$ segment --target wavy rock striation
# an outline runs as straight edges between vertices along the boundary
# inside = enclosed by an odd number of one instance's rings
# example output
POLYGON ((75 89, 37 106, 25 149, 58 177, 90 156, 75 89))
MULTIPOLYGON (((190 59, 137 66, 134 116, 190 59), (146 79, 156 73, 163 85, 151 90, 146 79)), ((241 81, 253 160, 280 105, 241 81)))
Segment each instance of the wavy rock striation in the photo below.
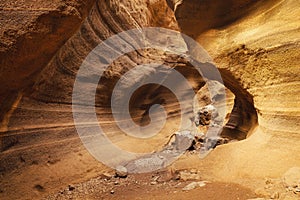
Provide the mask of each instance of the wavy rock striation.
MULTIPOLYGON (((25 195, 31 198, 39 198, 71 182, 78 182, 92 177, 107 168, 90 156, 81 143, 74 126, 72 111, 72 89, 77 72, 87 54, 102 41, 117 33, 134 28, 153 26, 178 30, 190 36, 200 43, 212 57, 222 76, 228 95, 226 106, 233 109, 221 135, 234 139, 248 139, 238 142, 219 146, 202 160, 197 157, 184 156, 173 165, 179 168, 195 167, 219 180, 238 181, 239 178, 262 179, 266 176, 279 177, 290 167, 300 166, 300 161, 294 156, 300 149, 299 139, 300 121, 299 93, 300 89, 299 36, 300 10, 296 1, 291 0, 273 1, 199 1, 193 0, 171 1, 129 1, 117 0, 95 1, 70 1, 34 4, 30 0, 16 6, 8 1, 1 3, 3 31, 1 31, 0 78, 2 82, 0 89, 1 144, 0 148, 1 198, 19 198, 25 195)), ((190 82, 195 92, 200 91, 206 83, 192 66, 182 57, 153 49, 130 52, 114 61, 106 71, 100 81, 96 95, 97 116, 107 135, 114 143, 125 150, 139 152, 148 152, 161 148, 173 132, 177 131, 180 118, 180 109, 175 96, 167 89, 155 84, 148 84, 138 89, 131 98, 130 107, 132 119, 139 125, 146 125, 151 122, 149 118, 149 108, 154 104, 160 104, 164 106, 168 115, 168 121, 159 134, 147 141, 126 136, 117 126, 111 114, 110 99, 114 87, 121 76, 138 64, 159 62, 177 70, 190 82)), ((135 77, 139 80, 150 74, 145 71, 135 77)), ((129 80, 128 87, 134 84, 134 80, 129 80)), ((184 38, 178 38, 184 47, 184 38)), ((94 126, 94 124, 81 124, 85 126, 94 126)), ((199 94, 198 99, 205 98, 199 94)))

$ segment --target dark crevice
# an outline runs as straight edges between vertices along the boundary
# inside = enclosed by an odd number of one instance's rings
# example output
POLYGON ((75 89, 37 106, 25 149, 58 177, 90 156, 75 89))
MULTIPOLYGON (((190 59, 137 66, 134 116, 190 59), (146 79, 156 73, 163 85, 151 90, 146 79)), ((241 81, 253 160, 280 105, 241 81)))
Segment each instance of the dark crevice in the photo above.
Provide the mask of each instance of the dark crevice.
POLYGON ((219 69, 223 79, 225 86, 235 95, 234 106, 230 114, 229 119, 226 125, 225 125, 221 134, 224 137, 231 139, 241 140, 246 138, 250 135, 252 130, 256 127, 258 123, 258 119, 256 109, 255 109, 252 95, 247 92, 233 76, 229 71, 223 69, 219 69))

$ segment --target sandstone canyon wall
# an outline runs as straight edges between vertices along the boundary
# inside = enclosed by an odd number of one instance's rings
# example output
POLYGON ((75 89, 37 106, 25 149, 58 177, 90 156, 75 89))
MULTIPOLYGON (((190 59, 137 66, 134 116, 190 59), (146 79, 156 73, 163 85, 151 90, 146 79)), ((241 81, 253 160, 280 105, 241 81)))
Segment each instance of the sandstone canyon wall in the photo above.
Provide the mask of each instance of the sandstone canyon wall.
MULTIPOLYGON (((199 42, 211 56, 220 72, 227 90, 232 92, 227 104, 234 107, 223 134, 234 139, 245 139, 238 142, 219 146, 203 159, 196 156, 183 156, 170 167, 179 168, 195 167, 214 179, 239 182, 241 178, 260 179, 267 177, 279 177, 291 167, 300 166, 300 160, 296 157, 300 149, 300 60, 300 15, 299 0, 255 1, 199 1, 193 0, 171 1, 139 0, 129 1, 121 0, 89 1, 62 1, 57 0, 46 3, 42 1, 23 1, 17 4, 10 1, 0 2, 1 23, 0 76, 1 83, 0 90, 0 134, 1 140, 0 153, 1 197, 21 198, 24 194, 30 198, 39 198, 71 182, 79 182, 94 176, 107 168, 92 157, 83 146, 74 127, 72 112, 72 90, 77 71, 87 54, 102 41, 117 33, 134 28, 147 27, 162 27, 183 32, 199 42), (43 190, 37 190, 41 185, 43 190)), ((121 132, 113 121, 110 108, 110 96, 114 85, 123 74, 137 64, 160 61, 176 69, 188 79, 196 92, 206 83, 187 62, 178 57, 151 49, 133 52, 120 58, 113 63, 102 79, 104 84, 98 86, 96 99, 97 114, 110 139, 123 148, 130 151, 149 152, 164 145, 169 135, 176 131, 180 113, 178 103, 170 91, 156 85, 149 85, 138 90, 132 100, 132 115, 139 124, 148 123, 147 112, 151 104, 163 104, 168 114, 167 124, 159 135, 147 141, 128 137, 121 132)))

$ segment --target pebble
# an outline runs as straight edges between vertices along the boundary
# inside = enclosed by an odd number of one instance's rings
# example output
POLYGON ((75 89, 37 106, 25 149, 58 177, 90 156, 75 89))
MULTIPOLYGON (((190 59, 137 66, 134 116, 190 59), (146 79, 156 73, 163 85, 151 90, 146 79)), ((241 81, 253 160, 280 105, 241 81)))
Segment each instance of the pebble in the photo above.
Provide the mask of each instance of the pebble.
POLYGON ((155 181, 150 182, 151 185, 156 185, 158 183, 155 181))
POLYGON ((159 181, 157 180, 161 177, 159 176, 154 176, 153 179, 153 181, 159 181))
POLYGON ((199 182, 193 182, 184 187, 182 190, 186 191, 194 189, 197 187, 203 187, 207 184, 206 183, 205 181, 201 181, 199 182))
POLYGON ((293 188, 291 187, 286 187, 286 191, 289 192, 289 191, 293 191, 293 188))
POLYGON ((103 179, 107 179, 108 180, 112 178, 114 176, 111 174, 106 172, 101 175, 101 176, 103 179))
POLYGON ((70 184, 68 187, 68 189, 69 191, 73 191, 75 188, 75 186, 70 184))
POLYGON ((116 168, 116 176, 120 178, 126 178, 128 174, 127 168, 126 168, 123 166, 119 166, 117 167, 116 168))
POLYGON ((113 194, 116 192, 113 190, 111 190, 110 193, 113 194))
POLYGON ((203 181, 199 181, 201 182, 198 182, 198 186, 200 187, 204 187, 206 184, 207 183, 203 181))

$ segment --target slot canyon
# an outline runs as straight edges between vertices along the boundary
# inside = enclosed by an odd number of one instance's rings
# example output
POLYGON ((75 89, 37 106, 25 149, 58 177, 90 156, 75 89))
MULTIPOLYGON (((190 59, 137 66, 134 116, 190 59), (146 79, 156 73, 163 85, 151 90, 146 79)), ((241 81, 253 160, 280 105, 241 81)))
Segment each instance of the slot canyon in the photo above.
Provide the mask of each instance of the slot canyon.
MULTIPOLYGON (((0 0, 0 199, 216 199, 234 200, 267 199, 296 200, 300 198, 300 119, 300 0, 84 0, 18 0, 0 0), (92 130, 100 125, 108 139, 119 148, 127 152, 144 153, 164 153, 169 144, 175 144, 180 135, 174 139, 172 135, 181 131, 180 127, 182 116, 181 104, 186 105, 192 102, 189 125, 198 133, 214 127, 208 122, 194 123, 198 110, 224 97, 225 101, 215 105, 223 111, 224 116, 216 143, 207 149, 205 156, 201 157, 196 143, 200 141, 202 146, 205 139, 193 140, 175 160, 158 170, 142 173, 127 172, 125 176, 119 171, 98 161, 86 147, 78 133, 78 129, 92 130), (81 78, 84 88, 79 89, 84 99, 89 91, 96 90, 93 99, 96 122, 89 120, 89 106, 75 101, 74 92, 79 70, 89 55, 99 44, 125 31, 134 30, 155 27, 162 32, 151 37, 159 43, 161 49, 147 48, 127 52, 110 62, 98 80, 95 74, 81 78), (140 128, 166 119, 162 127, 154 136, 146 138, 129 136, 118 125, 112 106, 114 89, 119 84, 123 92, 142 84, 133 91, 127 106, 129 110, 129 118, 140 128), (188 82, 195 96, 185 101, 186 95, 181 79, 173 79, 172 87, 178 94, 162 84, 147 82, 156 73, 163 77, 159 81, 167 84, 168 73, 171 69, 177 72, 188 82), (201 46, 210 60, 201 64, 202 75, 188 57, 182 56, 187 52, 196 52, 197 48, 189 44, 191 39, 201 46), (74 120, 74 105, 80 107, 80 113, 87 116, 77 127, 74 120), (157 104, 164 109, 165 115, 150 112, 157 104), (158 63, 162 65, 150 69, 150 63, 158 63), (169 30, 174 34, 166 38, 165 30, 169 30), (95 88, 88 89, 92 81, 96 81, 95 88), (215 74, 210 74, 211 70, 220 75, 221 82, 215 74), (169 52, 172 48, 183 54, 169 52)), ((139 42, 133 36, 124 34, 121 38, 130 46, 135 47, 130 41, 139 42)), ((100 58, 96 61, 107 64, 110 54, 100 58)), ((111 48, 124 45, 118 42, 111 44, 111 48)), ((111 152, 103 152, 109 157, 111 152)))

